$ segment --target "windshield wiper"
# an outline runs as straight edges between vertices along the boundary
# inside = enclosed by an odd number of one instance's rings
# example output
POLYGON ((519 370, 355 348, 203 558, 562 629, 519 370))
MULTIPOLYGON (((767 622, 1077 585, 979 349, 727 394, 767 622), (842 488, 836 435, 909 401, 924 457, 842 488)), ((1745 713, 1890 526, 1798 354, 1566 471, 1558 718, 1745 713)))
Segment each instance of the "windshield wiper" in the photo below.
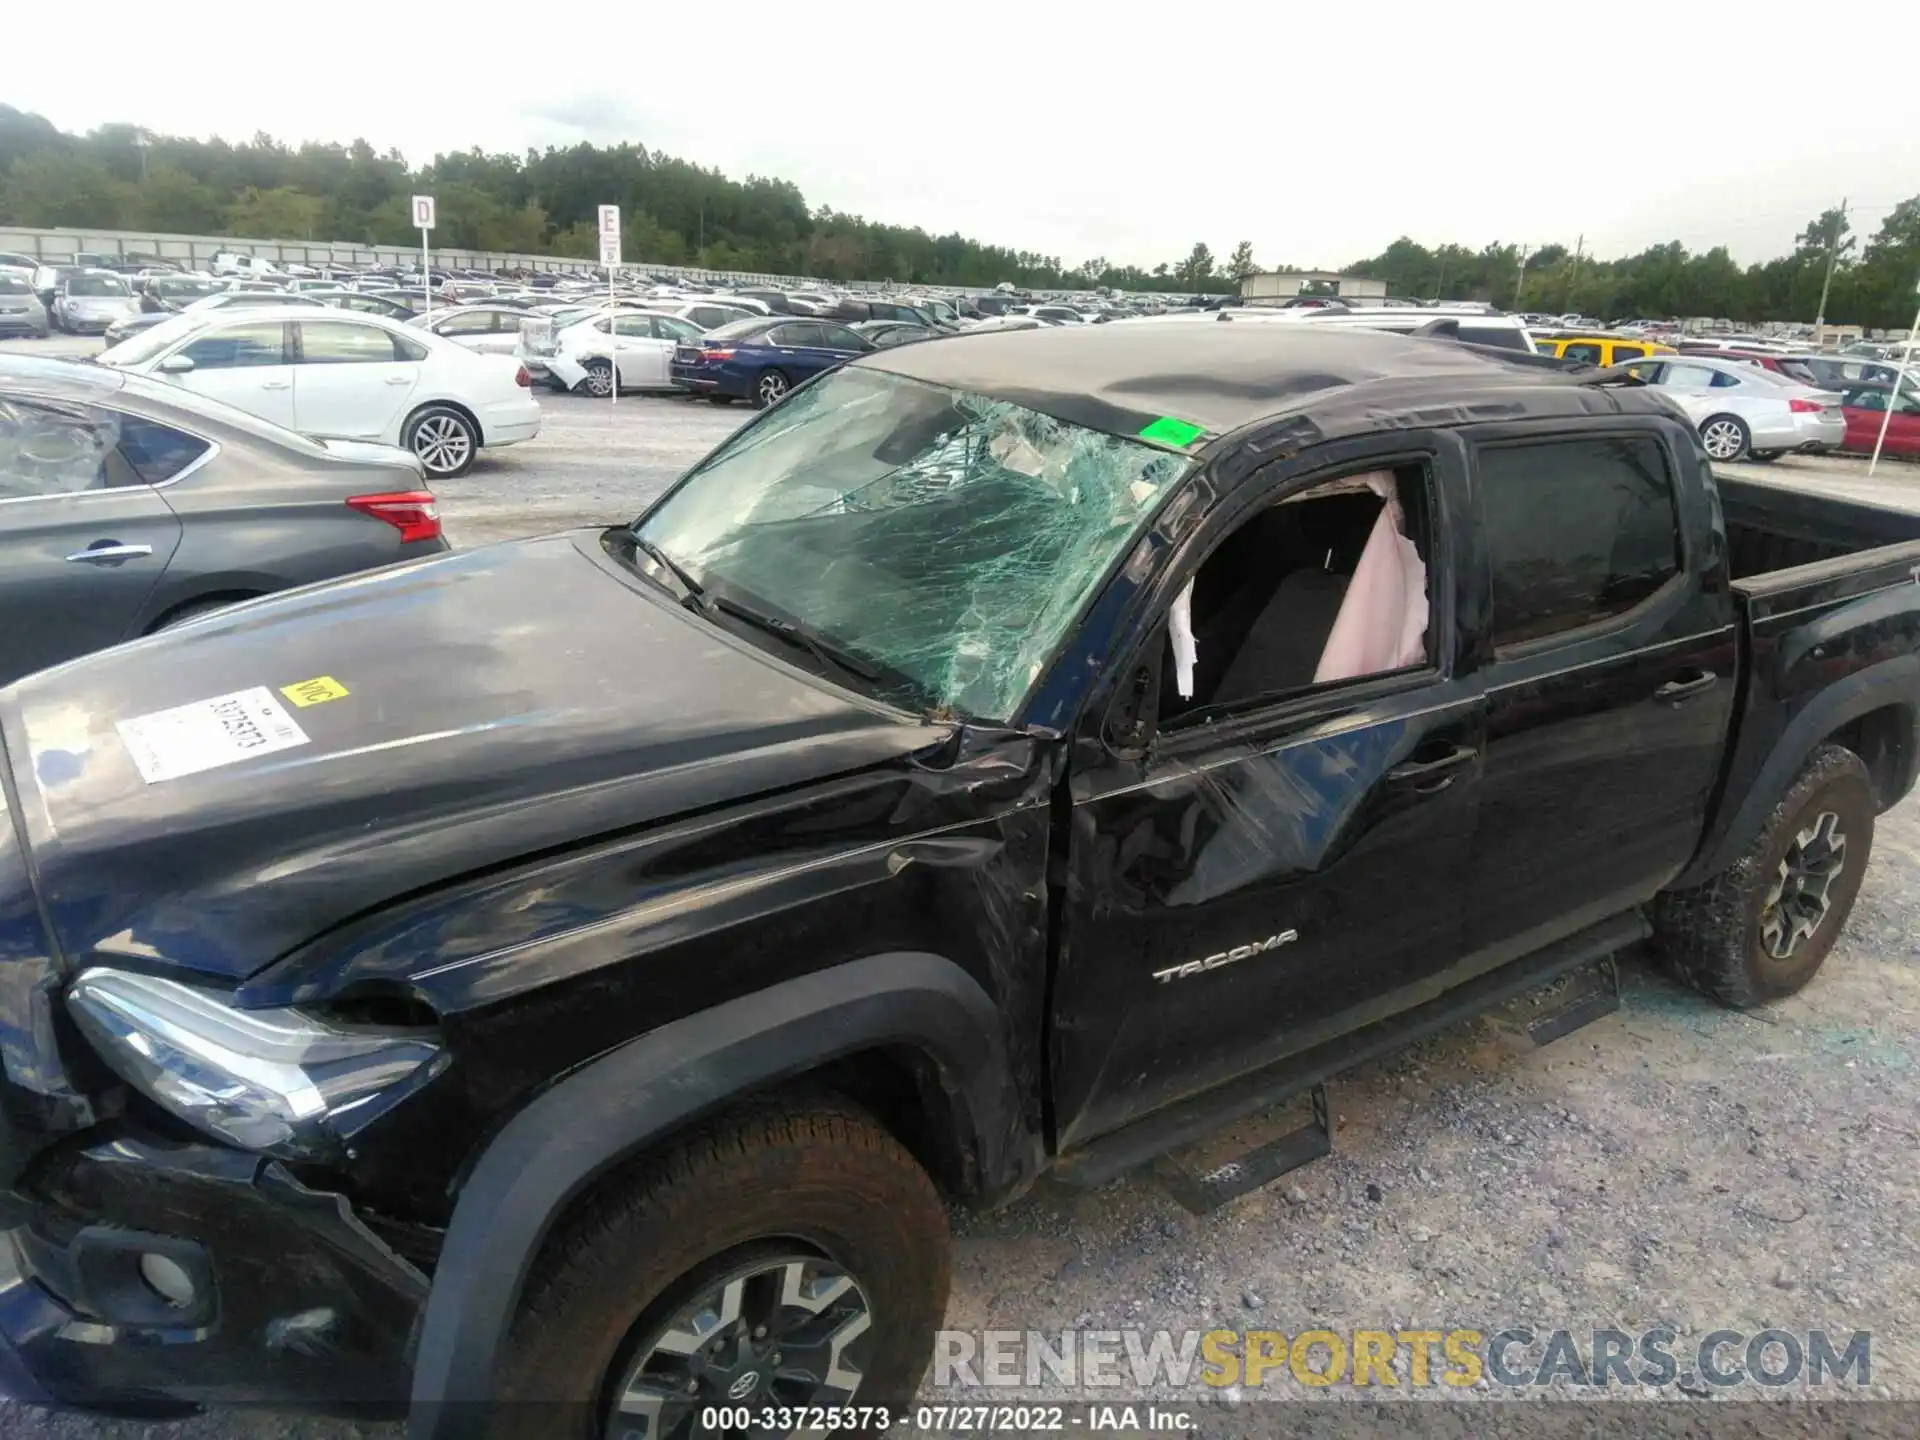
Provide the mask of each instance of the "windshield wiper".
POLYGON ((806 650, 825 665, 843 670, 867 682, 879 681, 882 673, 864 661, 795 622, 759 612, 719 594, 700 602, 708 610, 717 610, 761 629, 787 643, 806 650))
POLYGON ((662 549, 635 531, 629 531, 634 545, 676 578, 687 594, 682 598, 698 601, 704 593, 704 588, 662 549))

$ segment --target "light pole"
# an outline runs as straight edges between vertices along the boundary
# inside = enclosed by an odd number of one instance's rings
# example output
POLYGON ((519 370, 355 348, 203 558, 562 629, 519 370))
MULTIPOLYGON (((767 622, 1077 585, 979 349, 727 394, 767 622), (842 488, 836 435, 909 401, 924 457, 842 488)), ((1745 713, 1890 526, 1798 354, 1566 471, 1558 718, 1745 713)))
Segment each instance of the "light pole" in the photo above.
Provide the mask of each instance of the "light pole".
POLYGON ((1841 229, 1844 225, 1848 201, 1844 196, 1843 201, 1829 236, 1829 254, 1821 293, 1817 308, 1815 330, 1815 344, 1818 349, 1823 345, 1825 307, 1830 294, 1830 288, 1836 265, 1841 229))

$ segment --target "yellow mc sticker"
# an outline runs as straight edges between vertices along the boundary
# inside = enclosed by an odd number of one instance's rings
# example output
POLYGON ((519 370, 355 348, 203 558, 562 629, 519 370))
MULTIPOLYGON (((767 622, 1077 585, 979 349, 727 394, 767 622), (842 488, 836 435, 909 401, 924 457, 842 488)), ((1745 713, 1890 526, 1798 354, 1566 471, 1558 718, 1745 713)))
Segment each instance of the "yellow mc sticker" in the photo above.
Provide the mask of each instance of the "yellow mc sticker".
POLYGON ((294 705, 304 708, 348 696, 348 689, 330 676, 322 676, 281 687, 281 691, 294 705))

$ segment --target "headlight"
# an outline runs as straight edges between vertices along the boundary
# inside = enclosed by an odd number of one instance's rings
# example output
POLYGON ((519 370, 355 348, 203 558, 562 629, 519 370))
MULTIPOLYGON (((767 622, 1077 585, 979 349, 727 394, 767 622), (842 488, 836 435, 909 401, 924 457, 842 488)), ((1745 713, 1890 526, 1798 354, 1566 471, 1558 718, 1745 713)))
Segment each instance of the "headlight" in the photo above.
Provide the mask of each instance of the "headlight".
POLYGON ((171 1113, 211 1135, 248 1149, 308 1160, 338 1155, 347 1138, 444 1068, 445 1055, 437 1041, 418 1030, 343 1029, 294 1009, 239 1010, 208 991, 166 979, 96 967, 80 974, 66 1000, 82 1032, 117 1073, 171 1113))

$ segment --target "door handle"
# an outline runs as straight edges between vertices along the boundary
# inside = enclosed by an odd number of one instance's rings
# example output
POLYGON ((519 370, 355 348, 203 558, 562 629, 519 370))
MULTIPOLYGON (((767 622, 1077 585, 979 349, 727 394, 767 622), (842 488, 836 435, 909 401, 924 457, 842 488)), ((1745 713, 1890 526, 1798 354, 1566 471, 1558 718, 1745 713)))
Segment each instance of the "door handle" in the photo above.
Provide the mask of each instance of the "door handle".
POLYGON ((1669 704, 1680 703, 1709 690, 1717 683, 1717 676, 1713 671, 1699 670, 1692 673, 1689 678, 1672 680, 1658 687, 1652 696, 1656 701, 1669 704))
POLYGON ((260 383, 263 390, 282 390, 290 388, 290 381, 265 381, 260 383))
POLYGON ((152 546, 144 544, 123 544, 116 542, 108 542, 80 551, 65 557, 68 563, 115 564, 128 559, 146 557, 152 555, 152 546))
POLYGON ((1435 759, 1424 761, 1410 761, 1389 769, 1385 777, 1389 784, 1410 788, 1420 795, 1436 793, 1450 786, 1458 769, 1475 761, 1479 757, 1477 748, 1455 745, 1445 754, 1435 759))
POLYGON ((401 385, 411 383, 411 377, 403 375, 386 377, 385 383, 389 385, 401 385))

